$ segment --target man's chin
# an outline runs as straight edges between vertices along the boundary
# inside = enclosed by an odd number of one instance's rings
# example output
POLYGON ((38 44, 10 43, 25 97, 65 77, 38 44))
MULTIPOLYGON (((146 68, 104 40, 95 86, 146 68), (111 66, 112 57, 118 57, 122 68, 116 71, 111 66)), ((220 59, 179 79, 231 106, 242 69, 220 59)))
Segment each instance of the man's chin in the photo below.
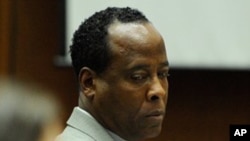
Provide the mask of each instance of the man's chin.
POLYGON ((154 138, 160 135, 162 129, 162 125, 157 125, 159 126, 153 126, 148 129, 146 131, 145 130, 143 134, 144 138, 143 136, 144 139, 154 138))

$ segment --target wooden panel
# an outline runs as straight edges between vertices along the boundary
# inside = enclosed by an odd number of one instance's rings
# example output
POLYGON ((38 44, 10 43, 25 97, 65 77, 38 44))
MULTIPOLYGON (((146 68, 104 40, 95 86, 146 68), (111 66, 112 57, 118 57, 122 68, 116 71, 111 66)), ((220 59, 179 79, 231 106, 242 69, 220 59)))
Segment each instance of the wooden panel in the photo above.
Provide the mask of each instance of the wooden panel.
POLYGON ((62 1, 40 0, 36 0, 34 1, 17 1, 16 37, 15 56, 15 76, 16 78, 28 81, 32 81, 49 89, 56 93, 56 95, 62 103, 65 113, 65 117, 62 118, 66 119, 71 112, 72 108, 76 105, 78 100, 77 83, 74 73, 71 67, 63 68, 55 66, 54 62, 54 58, 59 52, 59 48, 63 45, 64 41, 61 38, 63 33, 62 29, 63 29, 62 11, 63 9, 62 4, 58 3, 62 1))
POLYGON ((9 55, 10 41, 11 23, 10 15, 11 15, 10 1, 2 0, 0 0, 0 36, 0 75, 4 75, 4 76, 8 75, 9 69, 9 55))

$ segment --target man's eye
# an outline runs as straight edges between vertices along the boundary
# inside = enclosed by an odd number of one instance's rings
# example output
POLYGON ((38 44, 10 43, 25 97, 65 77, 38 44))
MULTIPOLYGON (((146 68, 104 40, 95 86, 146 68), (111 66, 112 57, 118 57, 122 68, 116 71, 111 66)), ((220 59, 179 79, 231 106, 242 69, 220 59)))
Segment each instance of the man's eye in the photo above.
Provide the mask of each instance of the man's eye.
POLYGON ((146 76, 141 74, 135 74, 131 76, 131 79, 137 81, 146 79, 146 76))
POLYGON ((161 78, 166 78, 170 76, 171 75, 167 72, 162 72, 157 75, 161 78))

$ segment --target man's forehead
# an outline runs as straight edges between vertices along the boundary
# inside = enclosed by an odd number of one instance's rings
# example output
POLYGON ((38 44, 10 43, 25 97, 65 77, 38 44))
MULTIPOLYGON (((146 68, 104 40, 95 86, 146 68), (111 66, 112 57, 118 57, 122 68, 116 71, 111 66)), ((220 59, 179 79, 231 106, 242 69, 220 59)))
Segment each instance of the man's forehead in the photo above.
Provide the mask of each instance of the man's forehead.
POLYGON ((128 39, 131 35, 134 39, 138 40, 141 40, 142 37, 148 34, 149 34, 149 32, 147 28, 145 26, 146 23, 131 22, 129 23, 122 23, 118 21, 114 21, 113 24, 112 23, 108 29, 108 32, 109 36, 124 37, 128 37, 128 39), (134 34, 129 34, 132 33, 134 34))
POLYGON ((150 45, 153 46, 157 46, 158 43, 164 42, 161 36, 151 23, 147 22, 141 23, 142 22, 122 23, 118 21, 115 21, 108 29, 108 41, 111 46, 113 46, 125 48, 136 47, 136 48, 141 47, 145 47, 150 45))

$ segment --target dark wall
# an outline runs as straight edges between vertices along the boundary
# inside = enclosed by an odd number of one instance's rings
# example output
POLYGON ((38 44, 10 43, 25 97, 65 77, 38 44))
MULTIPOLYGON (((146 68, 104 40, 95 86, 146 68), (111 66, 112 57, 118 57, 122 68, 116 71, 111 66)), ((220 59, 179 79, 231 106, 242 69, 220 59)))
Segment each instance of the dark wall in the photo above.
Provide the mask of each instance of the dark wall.
MULTIPOLYGON (((170 83, 170 87, 167 114, 162 134, 157 138, 152 140, 157 141, 229 141, 229 124, 250 124, 250 88, 248 82, 250 78, 250 70, 246 71, 232 70, 212 70, 182 69, 172 68, 171 75, 169 79, 170 83)), ((63 117, 65 122, 71 112, 72 108, 77 104, 77 84, 74 73, 71 67, 59 67, 54 64, 54 57, 60 53, 60 48, 64 46, 63 35, 63 28, 64 24, 63 17, 63 1, 57 0, 29 0, 17 1, 19 0, 5 1, 1 0, 0 10, 6 12, 0 16, 8 16, 6 22, 0 22, 1 29, 5 29, 4 33, 9 34, 4 40, 0 40, 0 50, 8 53, 10 55, 0 56, 7 61, 1 61, 1 69, 0 74, 13 76, 18 78, 36 82, 50 89, 55 92, 55 96, 61 101, 65 113, 63 117)))
POLYGON ((250 75, 250 71, 236 70, 215 70, 175 69, 171 71, 169 80, 170 82, 170 88, 167 115, 164 126, 164 130, 159 141, 165 139, 172 141, 229 141, 229 124, 250 124, 250 87, 249 83, 250 75))

